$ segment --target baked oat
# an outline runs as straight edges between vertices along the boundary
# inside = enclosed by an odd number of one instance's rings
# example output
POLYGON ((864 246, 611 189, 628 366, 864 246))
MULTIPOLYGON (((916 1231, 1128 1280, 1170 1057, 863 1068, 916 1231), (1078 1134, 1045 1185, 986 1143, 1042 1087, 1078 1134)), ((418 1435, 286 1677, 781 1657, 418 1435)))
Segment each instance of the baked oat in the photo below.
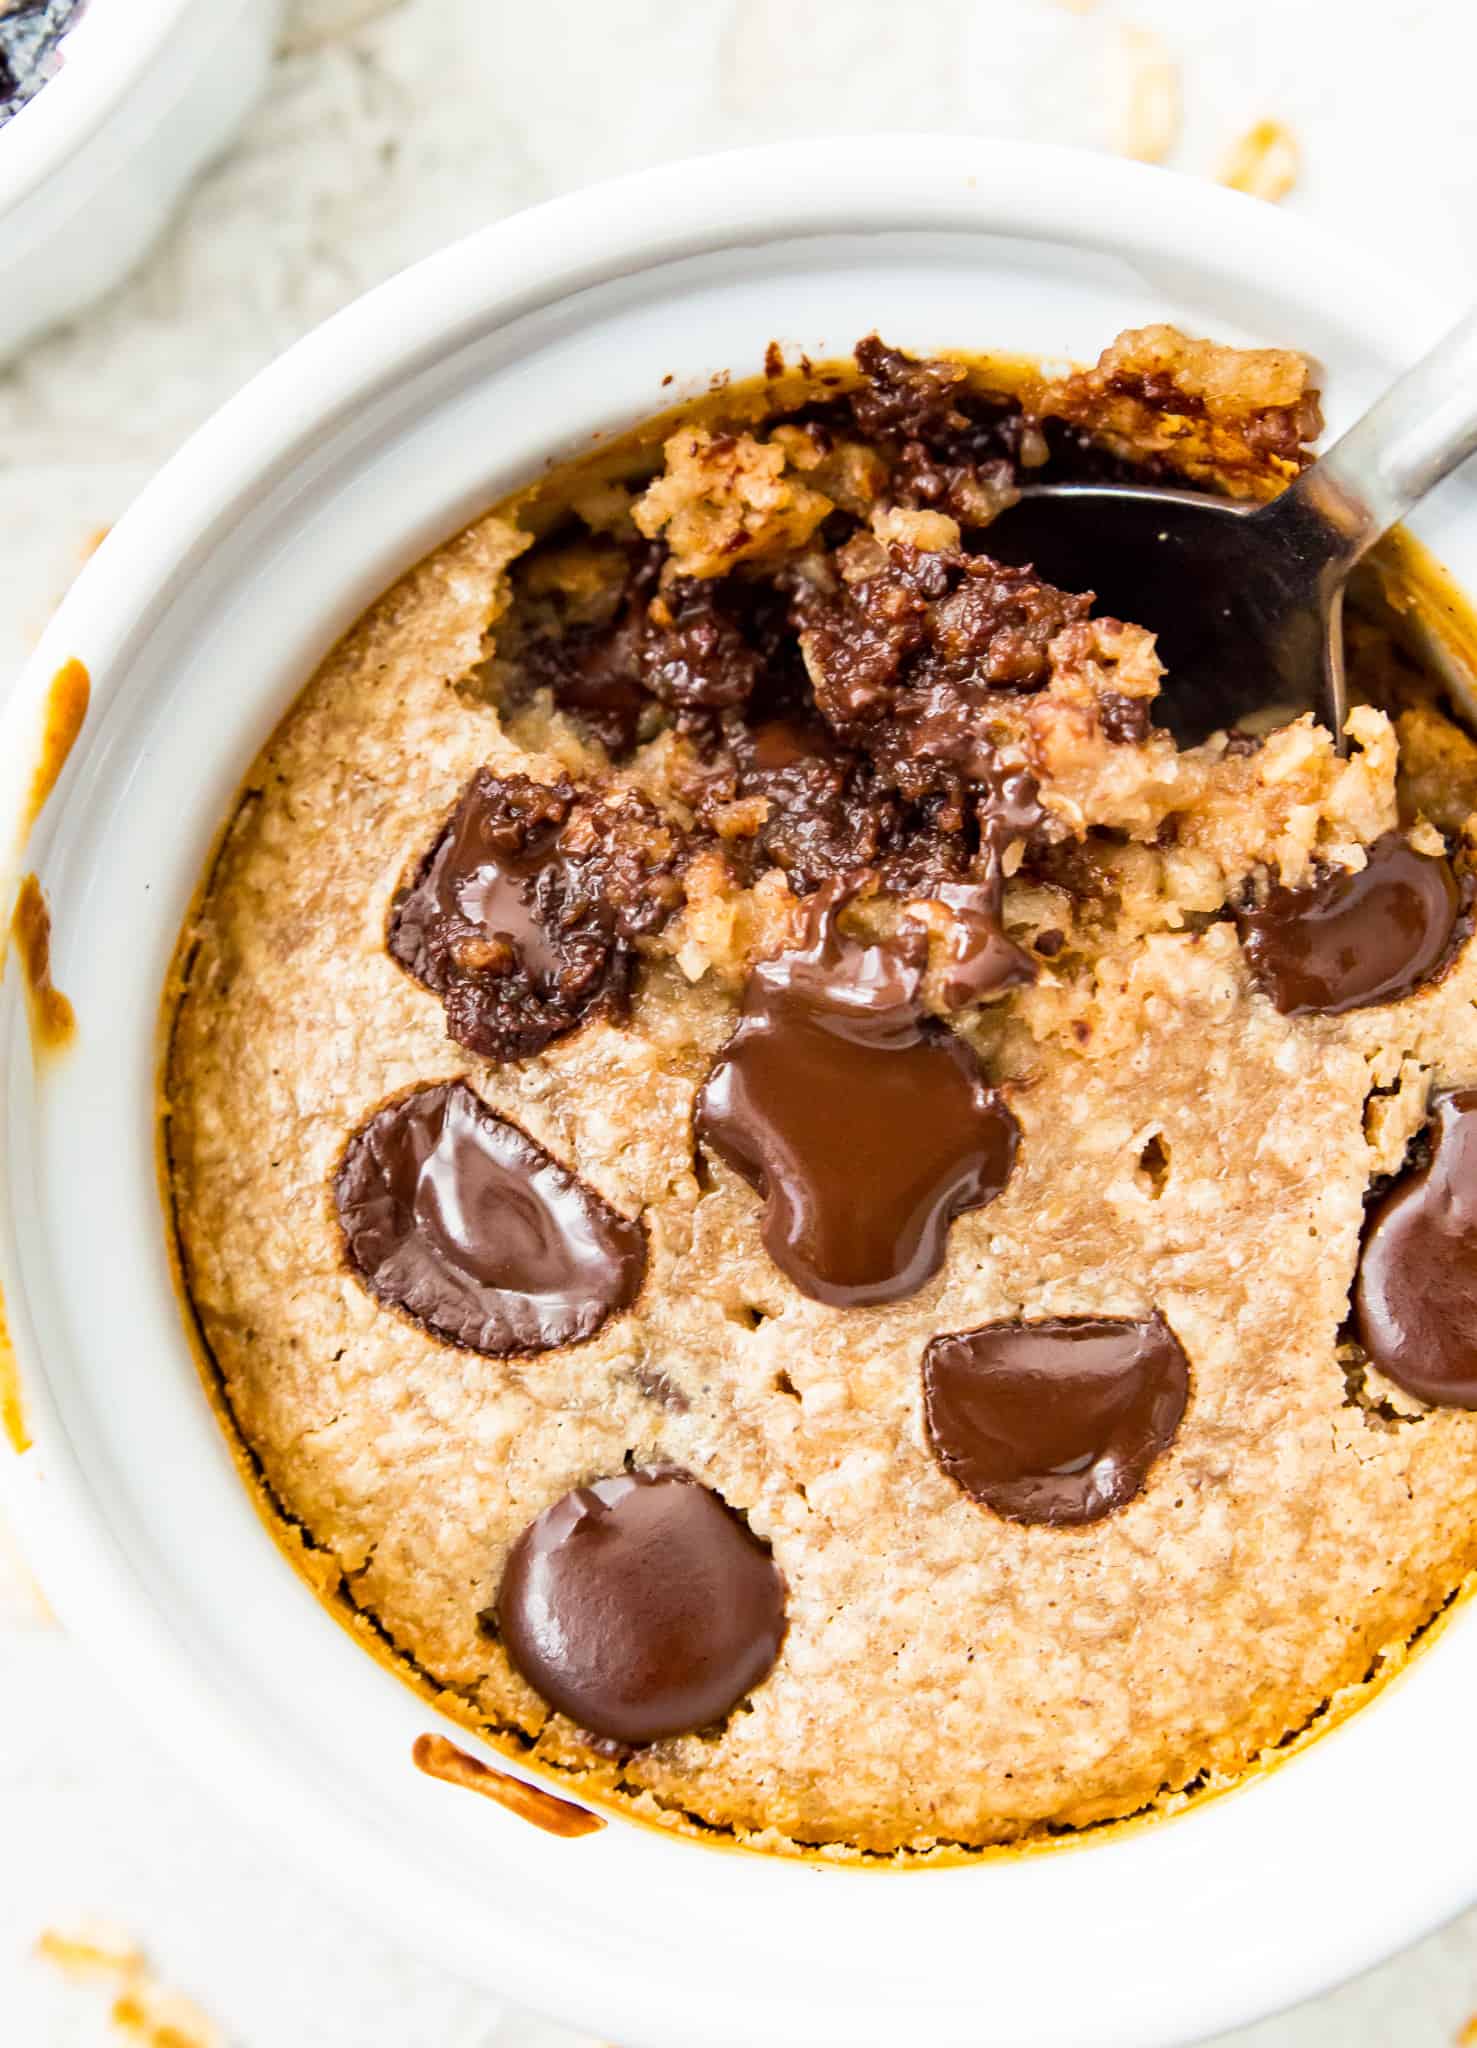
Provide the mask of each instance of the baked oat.
POLYGON ((1476 1562, 1470 1320, 1411 1364, 1401 1274, 1464 1271, 1463 1116, 1476 1116, 1477 974, 1467 915, 1477 748, 1382 628, 1358 624, 1346 752, 1310 717, 1181 749, 1154 719, 1163 674, 1151 632, 991 558, 989 526, 1031 476, 1145 473, 1266 497, 1297 471, 1320 421, 1307 363, 1290 351, 1232 351, 1152 327, 1073 375, 908 357, 869 337, 848 369, 771 377, 487 515, 410 572, 331 653, 253 767, 181 946, 166 1101, 171 1190, 189 1298, 233 1424, 309 1566, 470 1726, 627 1810, 773 1847, 887 1853, 984 1846, 1088 1826, 1233 1780, 1397 1656, 1476 1562))

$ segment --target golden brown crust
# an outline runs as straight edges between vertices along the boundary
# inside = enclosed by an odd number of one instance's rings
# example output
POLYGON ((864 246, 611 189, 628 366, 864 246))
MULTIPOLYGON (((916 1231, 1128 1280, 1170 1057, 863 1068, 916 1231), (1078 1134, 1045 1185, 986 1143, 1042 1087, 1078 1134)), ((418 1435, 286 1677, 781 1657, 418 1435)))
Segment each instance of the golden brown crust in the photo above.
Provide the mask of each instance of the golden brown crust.
POLYGON ((1211 482, 1238 495, 1268 496, 1298 471, 1305 447, 1320 431, 1321 416, 1307 358, 1291 350, 1240 350, 1186 336, 1171 326, 1157 325, 1120 334, 1090 370, 1080 372, 1049 388, 1040 405, 1044 415, 1081 425, 1114 454, 1140 461, 1160 457, 1189 478, 1211 482))
POLYGON ((678 430, 665 445, 665 469, 636 503, 632 514, 638 530, 649 539, 665 536, 674 573, 704 578, 722 575, 739 566, 772 559, 802 547, 833 508, 832 501, 788 471, 784 447, 740 433, 712 433, 700 426, 678 430))

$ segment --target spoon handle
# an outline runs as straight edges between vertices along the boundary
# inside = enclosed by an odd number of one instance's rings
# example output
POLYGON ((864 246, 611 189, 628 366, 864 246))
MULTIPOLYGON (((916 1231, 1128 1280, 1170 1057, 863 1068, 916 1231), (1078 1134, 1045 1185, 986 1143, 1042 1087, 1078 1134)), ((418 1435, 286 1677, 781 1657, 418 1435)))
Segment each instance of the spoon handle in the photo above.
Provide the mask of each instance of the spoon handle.
POLYGON ((1283 496, 1299 497, 1338 533, 1345 570, 1477 448, 1477 311, 1476 307, 1383 395, 1283 496))

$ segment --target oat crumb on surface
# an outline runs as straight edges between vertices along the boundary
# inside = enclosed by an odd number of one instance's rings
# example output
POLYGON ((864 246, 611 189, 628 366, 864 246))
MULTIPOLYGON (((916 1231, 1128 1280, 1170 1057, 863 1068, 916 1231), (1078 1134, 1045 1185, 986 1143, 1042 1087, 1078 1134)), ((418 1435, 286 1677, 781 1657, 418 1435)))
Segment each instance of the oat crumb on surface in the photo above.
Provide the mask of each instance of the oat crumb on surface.
POLYGON ((143 1950, 126 1932, 109 1923, 87 1919, 70 1929, 46 1928, 36 1941, 36 1955, 78 1982, 103 1982, 116 1986, 109 2021, 118 2035, 142 2048, 227 2048, 226 2037, 213 2020, 191 1999, 162 1982, 153 1971, 143 1950))
MULTIPOLYGON (((13 1621, 33 1627, 54 1625, 55 1618, 14 1537, 4 1520, 0 1517, 0 1622, 13 1621)), ((0 1385, 0 1421, 3 1421, 4 1391, 0 1385)), ((4 1369, 0 1362, 0 1376, 4 1369)))
POLYGON ((665 533, 674 572, 697 577, 715 577, 735 566, 801 546, 832 509, 832 500, 787 473, 784 449, 741 433, 713 434, 701 426, 681 429, 666 444, 666 469, 633 508, 636 525, 649 540, 665 533))
POLYGON ((1274 203, 1286 197, 1297 183, 1300 167, 1300 150, 1295 134, 1285 123, 1269 118, 1257 122, 1236 140, 1225 155, 1217 175, 1218 182, 1240 192, 1274 203))
POLYGON ((1122 332, 1090 369, 1073 373, 1048 386, 1039 403, 1046 416, 1087 427, 1106 448, 1132 463, 1163 461, 1186 476, 1238 495, 1271 496, 1298 472, 1323 424, 1310 361, 1296 350, 1240 349, 1187 335, 1165 323, 1122 332))
POLYGON ((1114 119, 1112 142, 1117 153, 1149 164, 1161 164, 1168 158, 1179 139, 1181 123, 1181 87, 1179 66, 1163 39, 1156 31, 1126 24, 1118 32, 1113 55, 1114 119))

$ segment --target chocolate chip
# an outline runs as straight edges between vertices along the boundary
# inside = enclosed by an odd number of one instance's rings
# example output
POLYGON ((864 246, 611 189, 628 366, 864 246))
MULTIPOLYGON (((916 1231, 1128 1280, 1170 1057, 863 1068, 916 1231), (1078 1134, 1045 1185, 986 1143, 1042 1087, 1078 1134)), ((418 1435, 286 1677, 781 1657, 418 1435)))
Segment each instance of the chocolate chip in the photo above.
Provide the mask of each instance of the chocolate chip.
POLYGON ((582 605, 554 631, 537 630, 520 649, 517 668, 522 672, 509 693, 514 704, 531 690, 548 689, 557 707, 588 727, 613 755, 630 753, 652 701, 644 681, 642 651, 647 632, 647 613, 666 551, 659 543, 635 543, 611 552, 606 561, 611 568, 624 556, 624 574, 596 604, 597 616, 589 616, 582 605))
POLYGON ((636 1298, 645 1273, 646 1243, 642 1225, 625 1218, 515 1125, 496 1115, 464 1082, 456 1081, 418 1089, 378 1110, 352 1137, 333 1183, 349 1263, 371 1294, 451 1343, 492 1356, 547 1349, 584 1339, 636 1298))
POLYGON ((1055 589, 1030 570, 952 549, 925 552, 895 542, 872 575, 834 592, 798 591, 794 611, 819 711, 839 732, 866 749, 905 794, 915 798, 946 787, 964 771, 988 721, 992 690, 1039 689, 1050 674, 1048 647, 1061 629, 1087 616, 1092 599, 1055 589))
POLYGON ((658 929, 682 899, 678 874, 689 850, 684 835, 641 795, 625 790, 612 802, 596 789, 480 770, 392 914, 387 939, 390 954, 444 1001, 449 1034, 460 1044, 490 1061, 530 1057, 595 1013, 620 1015, 629 999, 636 937, 658 929))
POLYGON ((805 1294, 836 1306, 854 1306, 900 1299, 921 1287, 942 1264, 949 1225, 958 1214, 994 1200, 1009 1178, 1020 1134, 1014 1116, 988 1084, 974 1052, 961 1038, 924 1013, 918 998, 925 948, 923 933, 868 947, 841 936, 835 924, 846 890, 832 884, 812 899, 810 932, 802 948, 758 965, 749 977, 740 1022, 715 1064, 697 1100, 696 1133, 752 1185, 766 1201, 761 1233, 768 1254, 805 1294))
POLYGON ((925 1423, 930 1446, 943 1469, 972 1498, 1010 1520, 1066 1526, 1094 1522, 1121 1507, 1140 1491, 1154 1462, 1173 1439, 1186 1405, 1189 1377, 1186 1354, 1158 1311, 1144 1320, 1090 1317, 1000 1322, 930 1341, 922 1365, 925 1423))
POLYGON ((1334 868, 1303 889, 1272 888, 1262 904, 1242 909, 1235 917, 1254 980, 1284 1015, 1333 1014, 1405 998, 1433 975, 1447 959, 1461 907, 1461 894, 1448 861, 1416 852, 1401 835, 1392 832, 1370 845, 1366 867, 1356 872, 1334 868))
POLYGON ((724 582, 676 577, 665 588, 651 612, 641 645, 641 673, 646 688, 662 702, 677 709, 736 707, 745 703, 755 687, 761 668, 760 654, 749 639, 743 592, 730 590, 724 582))
POLYGON ((1151 724, 1149 700, 1112 691, 1104 691, 1098 701, 1098 717, 1102 732, 1109 741, 1116 744, 1140 744, 1147 738, 1151 724))
POLYGON ((613 755, 628 754, 635 745, 650 699, 638 678, 633 646, 636 630, 626 621, 612 626, 570 625, 561 633, 531 640, 520 656, 526 687, 549 690, 558 708, 584 723, 613 755))
POLYGON ((785 1587, 768 1550, 719 1496, 682 1470, 658 1465, 595 1481, 563 1496, 522 1531, 509 1556, 496 1603, 502 1639, 515 1668, 548 1704, 602 1739, 636 1747, 718 1723, 771 1671, 785 1632, 785 1587))
POLYGON ((858 342, 854 356, 864 382, 850 395, 850 406, 857 430, 868 439, 935 441, 956 434, 966 423, 957 403, 967 382, 967 372, 961 363, 914 358, 884 343, 875 332, 858 342))
POLYGON ((1385 1376, 1428 1404, 1477 1409, 1477 1089, 1450 1092, 1436 1101, 1427 1133, 1431 1147, 1428 1162, 1404 1172, 1371 1211, 1366 1224, 1354 1293, 1356 1332, 1369 1358, 1385 1376))

